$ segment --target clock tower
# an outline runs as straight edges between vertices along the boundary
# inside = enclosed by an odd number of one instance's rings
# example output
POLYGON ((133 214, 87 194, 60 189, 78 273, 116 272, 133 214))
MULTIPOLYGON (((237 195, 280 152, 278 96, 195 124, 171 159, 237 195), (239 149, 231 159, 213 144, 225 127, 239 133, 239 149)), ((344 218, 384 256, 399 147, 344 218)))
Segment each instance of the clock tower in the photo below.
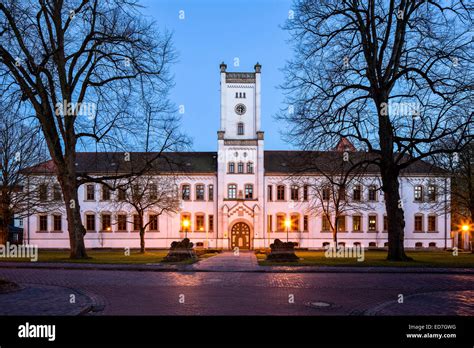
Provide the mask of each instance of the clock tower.
POLYGON ((250 249, 260 244, 257 240, 263 237, 264 170, 264 134, 261 130, 261 92, 260 88, 261 74, 261 66, 258 62, 254 67, 254 72, 227 72, 227 65, 220 63, 220 127, 218 133, 218 239, 222 241, 221 247, 229 249, 250 249))

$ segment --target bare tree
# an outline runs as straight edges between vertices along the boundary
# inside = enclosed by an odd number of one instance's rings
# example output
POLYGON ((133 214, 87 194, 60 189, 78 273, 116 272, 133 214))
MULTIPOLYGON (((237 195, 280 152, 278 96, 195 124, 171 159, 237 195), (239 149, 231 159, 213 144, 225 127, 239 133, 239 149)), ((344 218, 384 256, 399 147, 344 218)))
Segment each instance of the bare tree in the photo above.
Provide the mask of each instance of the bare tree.
POLYGON ((0 244, 5 244, 8 238, 8 229, 13 222, 13 218, 22 218, 35 211, 57 208, 62 196, 46 195, 38 191, 39 185, 54 187, 54 184, 44 181, 35 186, 34 191, 31 191, 32 185, 25 185, 27 176, 27 170, 30 166, 38 164, 44 158, 44 143, 38 128, 26 123, 25 119, 19 116, 16 110, 5 106, 12 106, 4 101, 0 107, 0 213, 1 219, 0 244))
POLYGON ((137 118, 134 112, 143 99, 143 91, 156 100, 163 99, 170 84, 168 66, 174 57, 170 34, 158 32, 154 23, 150 23, 139 14, 137 1, 121 0, 75 0, 27 1, 8 0, 0 2, 0 73, 5 84, 17 93, 18 99, 26 103, 31 108, 41 127, 62 191, 67 215, 71 258, 87 258, 84 242, 85 229, 81 220, 77 189, 87 178, 78 179, 76 168, 77 146, 90 144, 110 150, 124 147, 135 139, 141 139, 146 129, 144 118, 137 118))
POLYGON ((129 216, 133 225, 138 227, 140 238, 140 252, 145 254, 145 233, 148 228, 157 232, 159 217, 164 213, 177 213, 180 208, 180 201, 178 195, 176 181, 174 175, 158 175, 154 174, 146 174, 139 177, 129 179, 118 183, 115 190, 117 193, 115 202, 115 206, 117 211, 123 210, 127 211, 131 206, 132 212, 129 216), (145 222, 145 216, 148 212, 149 219, 145 222))
POLYGON ((408 260, 404 250, 404 213, 399 191, 399 177, 401 172, 417 162, 435 154, 459 152, 472 138, 468 125, 474 121, 468 105, 472 105, 473 65, 472 32, 472 4, 462 0, 440 2, 429 0, 424 1, 408 0, 295 0, 293 17, 288 20, 286 28, 291 32, 297 56, 286 67, 286 82, 283 86, 288 94, 289 111, 280 113, 280 118, 292 124, 288 132, 295 144, 306 149, 324 149, 333 148, 337 140, 344 137, 373 155, 372 164, 379 166, 388 220, 389 260, 408 260))
POLYGON ((291 175, 290 180, 300 186, 306 186, 308 209, 312 214, 322 216, 332 234, 335 248, 338 244, 338 231, 346 231, 346 226, 340 224, 347 214, 374 208, 372 203, 364 198, 364 187, 368 186, 377 190, 381 184, 375 175, 370 185, 366 185, 368 180, 367 171, 369 162, 365 153, 359 152, 345 139, 341 139, 334 151, 324 152, 318 152, 314 151, 303 153, 297 159, 293 159, 290 166, 295 172, 291 175))

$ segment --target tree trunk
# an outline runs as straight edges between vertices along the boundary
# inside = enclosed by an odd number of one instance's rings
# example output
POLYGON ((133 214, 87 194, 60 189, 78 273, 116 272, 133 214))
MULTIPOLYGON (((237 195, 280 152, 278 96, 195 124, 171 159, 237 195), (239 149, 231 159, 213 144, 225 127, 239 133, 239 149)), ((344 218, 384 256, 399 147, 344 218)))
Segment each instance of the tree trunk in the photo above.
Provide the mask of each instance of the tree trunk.
POLYGON ((67 159, 66 168, 59 168, 57 178, 60 184, 64 198, 67 220, 70 245, 70 259, 83 259, 88 258, 84 242, 84 238, 86 231, 82 223, 76 178, 75 161, 75 155, 71 154, 67 159))
POLYGON ((383 172, 382 176, 383 188, 385 199, 385 204, 388 222, 388 232, 389 246, 387 260, 396 261, 404 261, 413 260, 405 254, 404 245, 404 229, 405 227, 404 212, 401 202, 399 190, 398 173, 391 170, 381 172, 383 172))
POLYGON ((389 114, 382 112, 383 105, 389 106, 388 92, 383 92, 379 95, 375 96, 374 100, 377 106, 379 123, 379 138, 381 154, 381 160, 380 169, 386 208, 388 223, 388 241, 389 245, 387 259, 393 261, 403 261, 412 260, 405 254, 404 247, 404 232, 405 224, 403 207, 401 203, 399 189, 399 168, 395 162, 394 153, 394 136, 389 114))
POLYGON ((140 233, 139 231, 140 237, 140 253, 142 253, 142 254, 146 252, 145 247, 145 228, 141 227, 140 228, 140 233))

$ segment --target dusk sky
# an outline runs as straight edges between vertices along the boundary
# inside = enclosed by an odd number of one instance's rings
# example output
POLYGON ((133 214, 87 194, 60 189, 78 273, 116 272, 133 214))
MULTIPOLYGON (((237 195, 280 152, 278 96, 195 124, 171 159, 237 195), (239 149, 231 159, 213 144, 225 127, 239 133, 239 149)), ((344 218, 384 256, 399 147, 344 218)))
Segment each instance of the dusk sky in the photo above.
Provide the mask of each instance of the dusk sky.
POLYGON ((167 29, 173 33, 173 43, 178 55, 178 61, 171 67, 175 85, 170 95, 171 99, 177 106, 184 105, 185 112, 182 118, 183 130, 193 138, 193 151, 215 151, 217 146, 217 131, 219 126, 220 106, 219 83, 219 64, 223 61, 228 65, 227 71, 252 71, 257 60, 262 66, 262 128, 265 133, 265 149, 289 149, 290 145, 281 139, 280 132, 285 128, 275 120, 274 116, 283 105, 283 93, 278 87, 283 81, 283 74, 281 70, 292 54, 291 47, 287 41, 289 34, 281 28, 287 18, 291 5, 291 0, 245 0, 233 1, 211 0, 196 1, 190 0, 143 0, 144 14, 154 19, 157 23, 160 30, 167 29), (234 58, 240 59, 240 67, 234 67, 234 58), (180 19, 180 11, 184 11, 184 19, 180 19))

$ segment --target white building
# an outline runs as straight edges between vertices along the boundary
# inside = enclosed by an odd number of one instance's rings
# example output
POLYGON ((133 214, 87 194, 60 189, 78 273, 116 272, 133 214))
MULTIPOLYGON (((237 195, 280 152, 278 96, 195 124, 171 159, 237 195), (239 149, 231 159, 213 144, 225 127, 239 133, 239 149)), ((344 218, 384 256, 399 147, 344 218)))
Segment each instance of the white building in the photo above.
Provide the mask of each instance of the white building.
MULTIPOLYGON (((226 64, 220 64, 221 83, 221 110, 217 152, 167 153, 169 158, 182 164, 177 181, 181 201, 180 213, 159 215, 156 223, 150 225, 146 233, 147 248, 166 248, 173 241, 187 237, 198 246, 228 249, 236 247, 247 249, 266 247, 277 238, 285 241, 287 237, 304 248, 320 248, 333 241, 322 215, 310 201, 313 194, 311 185, 296 186, 290 175, 292 171, 291 164, 294 159, 302 157, 305 153, 298 151, 264 151, 264 133, 261 128, 261 67, 257 62, 254 72, 226 72, 226 64), (181 223, 186 219, 191 223, 186 232, 181 223), (287 232, 284 222, 288 218, 292 223, 287 232)), ((449 187, 449 179, 436 171, 427 163, 419 162, 404 173, 400 185, 406 224, 405 231, 405 244, 407 248, 424 247, 452 248, 449 211, 438 208, 441 202, 450 202, 449 191, 438 189, 449 187)), ((115 194, 104 194, 102 185, 90 183, 79 188, 81 214, 87 231, 85 242, 87 247, 139 247, 139 237, 133 222, 132 209, 116 211, 112 202, 117 199, 115 194)), ((387 236, 383 195, 379 188, 379 177, 376 170, 367 170, 357 187, 347 187, 347 200, 360 201, 361 210, 357 206, 346 212, 339 225, 338 241, 348 246, 358 243, 366 247, 383 247, 387 245, 387 236)), ((45 248, 68 248, 69 242, 65 213, 34 214, 23 222, 25 240, 45 248)), ((77 170, 92 175, 99 175, 121 165, 123 153, 79 153, 77 157, 77 170)), ((37 166, 33 172, 36 177, 54 176, 54 169, 50 161, 37 166)), ((311 184, 321 179, 317 172, 305 174, 301 181, 311 184)), ((140 160, 143 154, 132 153, 131 162, 140 160)), ((54 185, 49 184, 46 194, 53 195, 54 185)), ((326 153, 341 157, 340 149, 326 153)), ((150 218, 154 212, 149 212, 146 218, 150 218)))

